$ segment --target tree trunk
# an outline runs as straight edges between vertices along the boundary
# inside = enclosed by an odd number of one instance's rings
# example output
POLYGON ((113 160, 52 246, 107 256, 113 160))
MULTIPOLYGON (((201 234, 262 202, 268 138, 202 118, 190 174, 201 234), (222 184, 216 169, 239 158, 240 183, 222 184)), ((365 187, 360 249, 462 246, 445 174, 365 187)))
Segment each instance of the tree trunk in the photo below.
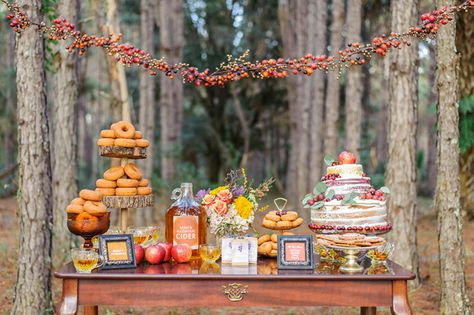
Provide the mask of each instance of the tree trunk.
MULTIPOLYGON (((307 146, 309 150, 306 160, 309 161, 308 165, 310 172, 306 172, 306 187, 305 192, 311 191, 313 186, 320 180, 323 161, 323 157, 324 121, 325 75, 322 71, 316 71, 311 78, 306 79, 310 94, 308 99, 309 105, 309 128, 305 131, 309 133, 307 146)), ((327 1, 324 0, 309 1, 308 12, 308 46, 307 51, 320 54, 325 54, 327 50, 327 1)), ((298 195, 302 197, 305 193, 298 195)))
MULTIPOLYGON (((417 196, 416 143, 417 109, 418 103, 417 92, 417 45, 412 45, 390 55, 389 100, 388 119, 388 147, 389 153, 386 174, 386 184, 391 190, 388 206, 393 227, 392 236, 396 238, 398 250, 394 252, 394 260, 419 275, 416 234, 416 200, 417 196)), ((392 2, 391 7, 391 29, 395 32, 400 32, 405 30, 416 23, 417 17, 417 0, 401 0, 392 2)), ((415 280, 414 285, 418 286, 418 280, 415 280)))
MULTIPOLYGON (((362 110, 362 91, 363 89, 362 72, 360 67, 352 67, 346 74, 345 105, 345 129, 346 135, 345 139, 346 149, 356 155, 358 160, 360 155, 359 155, 361 136, 362 110)), ((357 42, 360 42, 361 38, 362 12, 362 5, 361 0, 352 0, 348 2, 346 20, 346 44, 357 42)))
MULTIPOLYGON (((337 77, 338 73, 333 71, 328 74, 328 80, 325 110, 325 143, 324 153, 336 157, 338 150, 338 141, 339 137, 338 128, 339 115, 340 97, 340 82, 337 77)), ((344 23, 344 0, 334 0, 332 4, 332 8, 331 12, 332 16, 331 27, 331 33, 330 46, 332 54, 335 55, 340 48, 341 50, 343 43, 343 39, 342 35, 344 23)))
MULTIPOLYGON (((14 302, 12 314, 44 314, 51 311, 51 269, 52 217, 50 148, 45 85, 45 74, 43 66, 44 56, 44 45, 43 38, 33 26, 17 36, 16 57, 16 65, 17 71, 16 78, 18 103, 17 104, 19 158, 19 198, 18 202, 19 232, 18 268, 14 302)), ((29 17, 35 21, 42 21, 42 1, 37 0, 17 1, 25 10, 29 17)))
MULTIPOLYGON (((144 177, 151 180, 153 175, 154 158, 155 122, 155 80, 145 71, 140 71, 139 78, 140 101, 139 118, 139 123, 140 129, 143 133, 144 138, 150 140, 150 145, 147 149, 147 159, 140 162, 144 177)), ((154 1, 150 0, 141 0, 141 11, 140 15, 141 23, 141 34, 142 48, 153 56, 154 53, 154 16, 155 10, 153 9, 154 5, 154 1)), ((136 219, 137 225, 144 225, 145 222, 153 222, 153 207, 146 207, 148 208, 137 211, 137 215, 136 219)))
MULTIPOLYGON (((459 86, 460 99, 474 95, 474 66, 474 49, 473 45, 469 44, 474 35, 474 16, 471 11, 468 12, 460 12, 458 20, 456 44, 461 57, 460 61, 459 86)), ((468 216, 471 220, 474 219, 474 146, 461 153, 461 170, 460 174, 461 178, 461 199, 462 209, 468 216)), ((472 111, 465 115, 474 115, 472 111)), ((461 121, 464 117, 463 115, 460 117, 461 121)))
MULTIPOLYGON (((54 59, 56 71, 55 78, 55 98, 53 120, 54 118, 53 143, 53 189, 54 233, 53 243, 54 255, 58 262, 62 262, 68 257, 72 242, 72 235, 67 228, 67 218, 65 209, 71 200, 77 196, 77 139, 76 135, 77 129, 77 100, 78 90, 77 53, 69 54, 66 50, 67 45, 63 42, 59 42, 57 47, 57 51, 54 59)), ((76 25, 78 18, 78 4, 76 0, 66 0, 58 3, 58 15, 63 16, 76 25)))
MULTIPOLYGON (((471 314, 467 292, 464 268, 463 223, 460 201, 459 156, 459 138, 458 85, 459 61, 455 44, 456 24, 450 24, 439 30, 437 41, 437 54, 438 116, 438 173, 436 189, 435 206, 438 213, 438 229, 441 293, 440 314, 471 314)), ((454 5, 456 0, 437 0, 437 7, 454 5)))
MULTIPOLYGON (((164 181, 168 182, 176 178, 177 156, 181 146, 181 138, 183 107, 183 85, 178 78, 171 80, 165 76, 160 76, 160 112, 161 134, 161 176, 164 181)), ((169 63, 173 64, 181 61, 183 53, 183 0, 170 1, 162 0, 159 3, 160 39, 160 56, 165 58, 169 63)))

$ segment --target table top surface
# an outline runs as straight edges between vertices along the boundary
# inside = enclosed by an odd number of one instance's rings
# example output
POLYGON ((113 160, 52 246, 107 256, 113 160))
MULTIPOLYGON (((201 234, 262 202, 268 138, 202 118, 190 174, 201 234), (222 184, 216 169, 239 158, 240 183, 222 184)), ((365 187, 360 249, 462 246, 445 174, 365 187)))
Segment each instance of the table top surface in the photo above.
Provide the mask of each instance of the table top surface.
POLYGON ((164 280, 178 279, 207 280, 231 279, 246 280, 327 280, 410 280, 415 278, 415 274, 406 270, 392 261, 388 261, 385 265, 371 266, 369 261, 365 260, 362 264, 364 272, 356 274, 346 274, 339 271, 340 265, 315 259, 315 268, 311 270, 277 270, 277 259, 259 258, 258 263, 247 266, 234 266, 218 263, 210 264, 202 263, 198 260, 188 263, 175 264, 170 262, 157 265, 150 265, 146 263, 142 263, 135 268, 126 269, 96 270, 89 274, 76 272, 72 262, 66 264, 54 273, 55 277, 66 279, 105 279, 164 280))

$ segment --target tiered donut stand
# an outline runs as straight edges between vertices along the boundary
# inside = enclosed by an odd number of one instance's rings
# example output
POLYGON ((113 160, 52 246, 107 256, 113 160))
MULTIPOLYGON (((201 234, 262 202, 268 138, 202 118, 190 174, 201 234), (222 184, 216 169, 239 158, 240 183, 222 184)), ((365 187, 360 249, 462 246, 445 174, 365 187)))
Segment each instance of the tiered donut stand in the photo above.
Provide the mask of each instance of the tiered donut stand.
MULTIPOLYGON (((142 208, 154 205, 154 200, 153 193, 148 195, 122 196, 104 196, 103 202, 107 208, 116 208, 120 209, 120 227, 123 232, 127 231, 128 223, 128 210, 131 209, 142 208)), ((129 163, 129 159, 147 159, 146 148, 136 147, 131 148, 114 146, 99 146, 99 151, 101 156, 120 159, 120 165, 123 167, 129 163)))

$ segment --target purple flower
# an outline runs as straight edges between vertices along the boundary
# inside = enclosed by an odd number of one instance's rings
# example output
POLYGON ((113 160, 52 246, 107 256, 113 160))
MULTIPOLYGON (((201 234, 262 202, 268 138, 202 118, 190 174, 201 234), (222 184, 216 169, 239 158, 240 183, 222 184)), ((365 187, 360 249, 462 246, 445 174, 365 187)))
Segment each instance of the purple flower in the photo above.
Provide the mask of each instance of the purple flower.
POLYGON ((201 203, 202 200, 207 193, 207 190, 203 189, 202 189, 198 191, 195 196, 199 203, 201 203))
POLYGON ((236 197, 242 195, 244 192, 244 188, 242 186, 238 186, 240 187, 237 187, 233 193, 234 197, 236 197))

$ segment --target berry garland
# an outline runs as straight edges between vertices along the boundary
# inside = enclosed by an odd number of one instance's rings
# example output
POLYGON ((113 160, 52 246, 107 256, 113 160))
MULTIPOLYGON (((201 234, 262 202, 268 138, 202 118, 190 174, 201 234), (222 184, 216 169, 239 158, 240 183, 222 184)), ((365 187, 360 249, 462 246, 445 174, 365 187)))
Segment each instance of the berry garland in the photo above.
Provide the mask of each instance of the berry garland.
POLYGON ((186 63, 169 64, 162 58, 156 59, 145 51, 130 44, 119 43, 123 34, 111 34, 106 37, 85 34, 75 29, 75 25, 64 18, 54 19, 53 25, 47 26, 44 22, 38 23, 31 21, 17 3, 10 3, 6 0, 0 0, 7 5, 8 11, 6 18, 10 21, 9 25, 15 32, 19 33, 33 25, 37 27, 39 32, 45 34, 52 40, 65 40, 72 39, 72 43, 67 47, 68 52, 78 51, 81 56, 92 46, 101 47, 118 62, 128 66, 136 65, 144 68, 149 71, 150 75, 155 76, 158 72, 162 72, 171 79, 177 75, 182 77, 183 81, 192 83, 196 86, 222 86, 227 83, 251 77, 263 79, 270 78, 286 78, 290 73, 294 75, 303 74, 310 77, 315 70, 330 71, 338 71, 340 76, 342 69, 357 65, 362 65, 371 60, 374 55, 384 56, 393 48, 400 49, 404 46, 410 46, 409 38, 419 39, 434 38, 441 27, 454 21, 457 13, 474 7, 474 0, 467 0, 460 5, 441 8, 421 15, 421 24, 410 28, 404 33, 392 33, 373 38, 372 43, 364 44, 356 42, 348 45, 346 49, 338 51, 337 56, 317 55, 308 54, 297 59, 271 59, 252 62, 247 60, 249 50, 235 60, 231 55, 227 55, 227 63, 223 62, 213 73, 208 68, 202 71, 186 63))

